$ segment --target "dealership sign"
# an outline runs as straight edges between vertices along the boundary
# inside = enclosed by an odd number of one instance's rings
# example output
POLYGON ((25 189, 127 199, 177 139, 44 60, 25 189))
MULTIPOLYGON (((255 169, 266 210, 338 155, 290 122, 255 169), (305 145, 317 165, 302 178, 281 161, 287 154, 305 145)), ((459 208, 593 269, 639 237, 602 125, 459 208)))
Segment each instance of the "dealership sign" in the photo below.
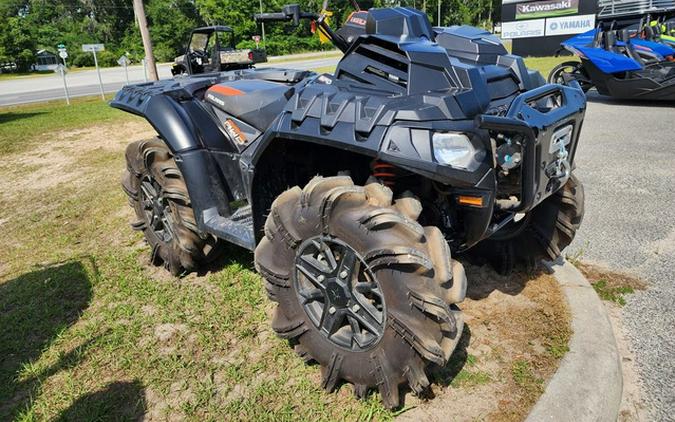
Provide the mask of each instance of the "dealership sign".
POLYGON ((583 15, 563 17, 553 18, 546 19, 546 30, 545 32, 546 36, 564 35, 571 34, 577 34, 586 32, 594 28, 595 22, 595 15, 591 14, 589 15, 583 15))
POLYGON ((516 5, 516 20, 529 19, 554 16, 558 16, 574 14, 578 12, 579 0, 546 0, 542 1, 520 3, 516 5))
POLYGON ((524 38, 545 36, 545 19, 535 19, 526 21, 503 22, 502 27, 502 39, 509 39, 524 38))

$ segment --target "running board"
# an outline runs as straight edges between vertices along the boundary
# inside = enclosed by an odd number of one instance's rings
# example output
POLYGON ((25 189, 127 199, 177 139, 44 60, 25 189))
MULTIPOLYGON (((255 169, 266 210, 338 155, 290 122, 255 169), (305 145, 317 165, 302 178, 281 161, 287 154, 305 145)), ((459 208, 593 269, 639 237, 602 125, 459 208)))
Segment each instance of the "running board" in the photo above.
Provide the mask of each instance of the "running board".
POLYGON ((255 249, 255 239, 253 225, 253 220, 251 206, 247 205, 239 208, 229 217, 224 217, 219 214, 216 208, 212 208, 205 210, 202 214, 204 227, 206 231, 220 238, 252 251, 255 249))

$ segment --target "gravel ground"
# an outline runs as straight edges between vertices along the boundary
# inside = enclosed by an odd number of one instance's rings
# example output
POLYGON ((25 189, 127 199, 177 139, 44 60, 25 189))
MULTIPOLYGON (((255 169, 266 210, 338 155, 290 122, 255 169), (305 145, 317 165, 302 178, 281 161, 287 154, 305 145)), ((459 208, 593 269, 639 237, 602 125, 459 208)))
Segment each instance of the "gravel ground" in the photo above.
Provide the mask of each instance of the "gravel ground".
POLYGON ((610 101, 591 93, 577 158, 577 174, 585 184, 586 200, 585 219, 575 240, 565 253, 569 255, 580 254, 583 260, 637 275, 649 283, 648 289, 629 296, 623 311, 624 330, 635 356, 637 368, 644 384, 644 398, 652 416, 651 420, 663 421, 675 418, 675 309, 675 134, 674 130, 675 116, 674 105, 610 101))

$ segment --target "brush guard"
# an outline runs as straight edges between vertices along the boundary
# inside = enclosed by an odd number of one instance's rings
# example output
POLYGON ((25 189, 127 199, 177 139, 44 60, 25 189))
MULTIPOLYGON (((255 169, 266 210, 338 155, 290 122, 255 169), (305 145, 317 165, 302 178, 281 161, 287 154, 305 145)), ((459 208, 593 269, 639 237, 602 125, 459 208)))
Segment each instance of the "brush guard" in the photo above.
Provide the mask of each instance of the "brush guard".
POLYGON ((507 136, 521 135, 523 152, 520 181, 521 187, 520 199, 516 201, 497 201, 498 206, 503 210, 515 213, 528 211, 555 192, 567 182, 573 168, 573 161, 586 108, 586 98, 578 83, 572 80, 569 86, 548 84, 524 93, 515 98, 508 110, 503 116, 489 115, 481 115, 476 118, 478 127, 490 131, 491 135, 503 134, 507 136))

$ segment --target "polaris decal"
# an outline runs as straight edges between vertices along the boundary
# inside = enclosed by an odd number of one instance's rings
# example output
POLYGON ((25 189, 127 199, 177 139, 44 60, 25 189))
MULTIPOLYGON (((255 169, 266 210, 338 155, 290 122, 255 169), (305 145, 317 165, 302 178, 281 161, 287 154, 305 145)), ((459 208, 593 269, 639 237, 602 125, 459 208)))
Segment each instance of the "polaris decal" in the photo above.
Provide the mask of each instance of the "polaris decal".
POLYGON ((541 1, 524 3, 520 3, 516 5, 516 20, 566 15, 574 14, 578 12, 579 0, 545 0, 541 1))
POLYGON ((208 94, 206 95, 207 99, 216 103, 221 106, 223 106, 225 105, 224 101, 210 93, 206 93, 208 94))
POLYGON ((536 20, 505 22, 502 25, 502 39, 508 39, 539 37, 544 36, 545 30, 545 19, 534 19, 536 20))

